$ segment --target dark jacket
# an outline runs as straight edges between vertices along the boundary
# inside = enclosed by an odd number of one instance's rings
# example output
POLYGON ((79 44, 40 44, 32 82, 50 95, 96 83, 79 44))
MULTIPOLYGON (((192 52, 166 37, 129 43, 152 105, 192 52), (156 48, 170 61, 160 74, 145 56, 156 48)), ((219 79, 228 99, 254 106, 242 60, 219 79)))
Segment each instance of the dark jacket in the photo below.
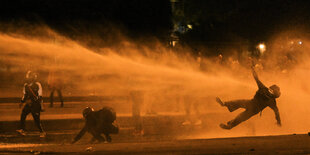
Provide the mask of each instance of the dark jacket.
POLYGON ((268 106, 269 107, 273 110, 275 114, 275 118, 276 118, 278 124, 281 125, 281 122, 278 108, 276 102, 276 97, 271 93, 270 93, 268 88, 259 80, 257 75, 253 68, 252 72, 258 87, 258 89, 253 99, 252 98, 255 108, 253 108, 255 113, 261 112, 264 109, 268 106))
POLYGON ((74 143, 80 139, 86 132, 88 132, 93 135, 93 137, 99 141, 103 141, 105 140, 101 135, 102 133, 106 135, 107 136, 112 133, 118 133, 118 127, 114 126, 113 123, 116 119, 116 115, 115 111, 111 108, 107 107, 105 107, 98 111, 94 111, 87 115, 85 119, 86 119, 85 125, 84 126, 77 136, 75 138, 73 142, 74 143))
POLYGON ((25 106, 29 106, 40 111, 41 109, 41 102, 43 102, 42 97, 42 87, 40 83, 38 82, 34 82, 32 83, 25 83, 23 89, 23 96, 21 100, 22 103, 25 103, 26 101, 27 105, 25 106))

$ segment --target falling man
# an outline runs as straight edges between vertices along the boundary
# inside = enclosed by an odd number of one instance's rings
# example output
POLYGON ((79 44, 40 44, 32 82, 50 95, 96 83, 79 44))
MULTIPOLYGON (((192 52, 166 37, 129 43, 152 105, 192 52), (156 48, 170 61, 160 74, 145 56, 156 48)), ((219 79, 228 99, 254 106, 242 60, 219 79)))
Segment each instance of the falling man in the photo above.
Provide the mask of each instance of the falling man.
POLYGON ((238 100, 223 102, 221 100, 218 96, 215 100, 222 106, 226 106, 230 112, 232 112, 240 108, 244 108, 246 110, 245 111, 241 113, 234 119, 230 121, 226 124, 220 123, 220 127, 224 129, 231 129, 236 126, 242 122, 247 120, 253 116, 257 114, 263 110, 268 106, 274 111, 278 126, 281 126, 281 122, 278 108, 276 102, 276 98, 280 97, 280 89, 277 85, 273 85, 268 88, 259 80, 256 72, 255 71, 254 66, 252 66, 252 70, 253 76, 258 86, 258 89, 253 99, 247 100, 238 100))

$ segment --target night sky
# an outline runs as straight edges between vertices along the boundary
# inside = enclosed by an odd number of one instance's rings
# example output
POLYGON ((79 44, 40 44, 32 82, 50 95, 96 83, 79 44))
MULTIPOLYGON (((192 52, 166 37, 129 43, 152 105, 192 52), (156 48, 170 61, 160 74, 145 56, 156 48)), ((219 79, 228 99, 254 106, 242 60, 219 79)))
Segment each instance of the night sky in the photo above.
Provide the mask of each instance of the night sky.
MULTIPOLYGON (((101 28, 117 27, 121 29, 123 33, 131 38, 140 38, 152 36, 164 41, 168 39, 173 27, 172 18, 171 4, 169 0, 2 0, 0 6, 0 22, 17 24, 21 21, 31 24, 46 24, 56 31, 62 34, 73 38, 78 35, 97 35, 101 37, 112 35, 106 30, 101 30, 101 28)), ((199 42, 228 42, 233 41, 236 37, 253 42, 266 39, 272 34, 282 30, 293 28, 309 28, 310 22, 310 1, 292 0, 196 0, 192 1, 186 0, 181 2, 184 6, 184 20, 188 23, 193 23, 194 29, 185 35, 184 39, 199 42)))

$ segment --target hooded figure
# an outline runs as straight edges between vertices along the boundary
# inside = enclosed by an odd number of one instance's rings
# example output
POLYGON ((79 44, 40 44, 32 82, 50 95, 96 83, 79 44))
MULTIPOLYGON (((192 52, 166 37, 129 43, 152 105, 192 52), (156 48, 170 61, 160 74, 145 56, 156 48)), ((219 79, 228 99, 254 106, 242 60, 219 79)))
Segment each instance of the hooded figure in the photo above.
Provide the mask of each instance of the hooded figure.
POLYGON ((112 141, 110 134, 116 134, 119 132, 119 128, 113 124, 116 119, 116 115, 115 111, 111 108, 109 107, 105 107, 98 111, 95 111, 92 107, 88 107, 83 110, 83 118, 84 116, 86 122, 85 123, 84 127, 82 129, 74 139, 73 143, 72 144, 76 142, 87 132, 88 132, 93 135, 92 142, 96 140, 100 142, 104 142, 105 138, 100 135, 102 134, 106 135, 105 136, 107 141, 110 142, 112 141))
POLYGON ((220 127, 224 129, 231 129, 236 126, 242 122, 247 120, 253 116, 261 112, 267 107, 269 107, 274 111, 276 120, 278 125, 281 126, 281 122, 278 108, 276 102, 276 98, 280 97, 281 93, 280 94, 280 89, 277 85, 273 85, 268 88, 259 80, 257 74, 252 66, 252 70, 253 76, 258 86, 258 89, 253 99, 247 100, 236 100, 232 101, 222 102, 220 98, 217 97, 216 100, 221 106, 226 106, 230 112, 232 112, 240 108, 244 108, 246 110, 245 111, 241 113, 234 119, 230 121, 226 124, 220 123, 220 127))

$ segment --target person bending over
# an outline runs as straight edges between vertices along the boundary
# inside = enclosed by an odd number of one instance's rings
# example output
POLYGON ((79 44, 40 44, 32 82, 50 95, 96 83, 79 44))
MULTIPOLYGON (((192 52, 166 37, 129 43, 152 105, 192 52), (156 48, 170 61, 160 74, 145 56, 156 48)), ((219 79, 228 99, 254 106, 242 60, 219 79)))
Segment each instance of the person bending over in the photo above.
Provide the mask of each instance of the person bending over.
POLYGON ((84 126, 72 142, 72 144, 73 144, 82 138, 83 135, 87 132, 89 132, 93 137, 91 141, 92 143, 96 140, 100 142, 104 142, 106 137, 106 141, 111 142, 112 140, 110 134, 116 134, 119 132, 119 128, 113 124, 116 119, 116 115, 115 111, 111 108, 109 107, 105 107, 100 110, 96 111, 92 108, 88 107, 83 110, 83 118, 84 116, 86 122, 84 126), (104 133, 105 137, 105 138, 100 135, 104 133))

